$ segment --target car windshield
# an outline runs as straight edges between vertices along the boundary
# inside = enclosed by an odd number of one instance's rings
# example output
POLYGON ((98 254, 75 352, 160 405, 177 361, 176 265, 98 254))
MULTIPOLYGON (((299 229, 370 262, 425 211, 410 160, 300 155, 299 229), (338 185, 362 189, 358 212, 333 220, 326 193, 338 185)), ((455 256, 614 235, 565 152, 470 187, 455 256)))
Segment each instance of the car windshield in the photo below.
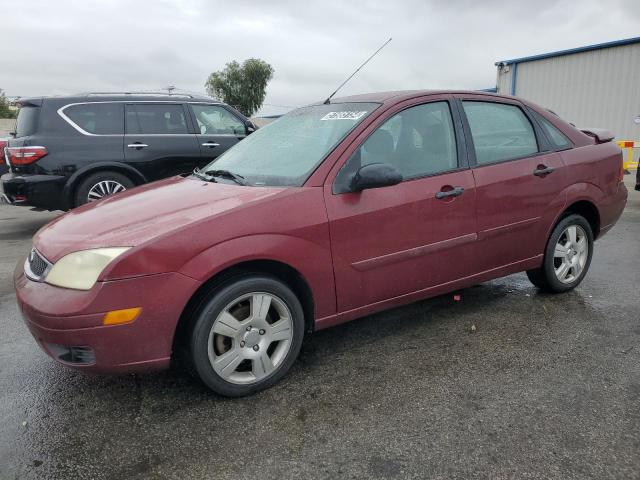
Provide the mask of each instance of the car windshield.
POLYGON ((296 109, 268 125, 259 129, 202 169, 203 172, 212 171, 227 171, 243 177, 245 184, 256 186, 301 186, 325 157, 336 147, 338 143, 380 104, 374 103, 337 103, 339 104, 316 105, 296 109))

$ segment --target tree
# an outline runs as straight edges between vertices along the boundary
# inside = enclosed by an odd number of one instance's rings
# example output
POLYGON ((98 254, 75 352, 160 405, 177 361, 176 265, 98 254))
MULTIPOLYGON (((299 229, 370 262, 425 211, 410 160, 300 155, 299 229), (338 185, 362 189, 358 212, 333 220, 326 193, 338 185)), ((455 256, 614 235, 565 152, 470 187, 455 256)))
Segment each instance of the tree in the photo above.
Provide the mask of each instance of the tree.
POLYGON ((16 110, 11 109, 8 101, 2 89, 0 89, 0 118, 5 119, 9 119, 16 118, 16 110))
POLYGON ((266 89, 268 82, 272 79, 274 71, 273 67, 261 59, 250 58, 244 61, 241 66, 236 60, 226 64, 225 69, 217 72, 211 73, 205 84, 208 94, 236 108, 248 118, 260 109, 266 96, 266 89))

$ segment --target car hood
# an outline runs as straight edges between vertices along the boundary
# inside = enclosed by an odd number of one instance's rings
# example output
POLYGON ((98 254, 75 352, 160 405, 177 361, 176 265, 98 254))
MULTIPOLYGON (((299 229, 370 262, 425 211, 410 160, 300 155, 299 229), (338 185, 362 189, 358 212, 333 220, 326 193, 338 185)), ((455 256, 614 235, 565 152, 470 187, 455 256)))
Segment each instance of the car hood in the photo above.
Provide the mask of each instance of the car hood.
POLYGON ((41 229, 34 237, 34 245, 49 261, 54 262, 66 254, 76 251, 94 248, 124 246, 136 246, 195 222, 258 202, 278 194, 286 189, 273 187, 251 187, 207 182, 190 178, 176 177, 142 186, 69 211, 41 229))

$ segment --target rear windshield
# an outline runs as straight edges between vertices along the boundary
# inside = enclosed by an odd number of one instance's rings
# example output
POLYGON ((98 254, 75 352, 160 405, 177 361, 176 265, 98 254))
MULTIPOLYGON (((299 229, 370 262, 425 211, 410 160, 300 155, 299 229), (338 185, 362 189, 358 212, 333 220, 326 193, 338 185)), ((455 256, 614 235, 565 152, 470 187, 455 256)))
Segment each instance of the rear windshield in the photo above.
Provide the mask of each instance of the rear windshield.
POLYGON ((33 106, 22 106, 19 111, 16 122, 16 137, 22 137, 34 134, 37 130, 39 112, 40 108, 33 106))

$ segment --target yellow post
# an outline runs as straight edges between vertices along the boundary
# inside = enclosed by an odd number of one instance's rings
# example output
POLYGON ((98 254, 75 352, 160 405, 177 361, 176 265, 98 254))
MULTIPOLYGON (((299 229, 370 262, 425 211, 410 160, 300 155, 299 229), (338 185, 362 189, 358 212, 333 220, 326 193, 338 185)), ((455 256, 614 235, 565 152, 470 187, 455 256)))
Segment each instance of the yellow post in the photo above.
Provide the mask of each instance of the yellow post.
POLYGON ((618 141, 617 143, 620 148, 626 151, 625 159, 623 162, 623 167, 625 174, 629 174, 631 169, 635 169, 638 168, 638 162, 633 162, 633 149, 636 148, 636 142, 638 147, 640 147, 640 142, 628 141, 618 141))
POLYGON ((631 166, 633 162, 633 147, 627 147, 626 150, 627 154, 626 156, 626 160, 624 163, 624 169, 628 171, 631 166))

